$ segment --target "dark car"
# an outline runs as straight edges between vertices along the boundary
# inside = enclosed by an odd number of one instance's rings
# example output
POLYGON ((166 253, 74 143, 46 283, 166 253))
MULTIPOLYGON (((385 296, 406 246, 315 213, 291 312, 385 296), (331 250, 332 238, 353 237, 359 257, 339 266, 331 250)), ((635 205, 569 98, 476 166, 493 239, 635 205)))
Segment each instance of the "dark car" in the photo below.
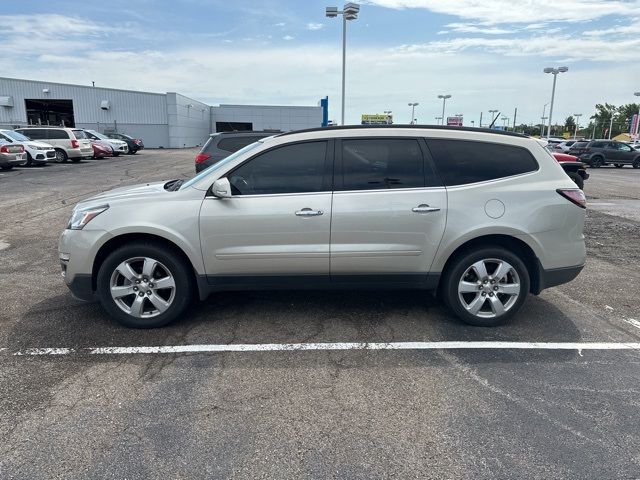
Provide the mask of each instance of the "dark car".
POLYGON ((576 156, 583 162, 595 168, 605 165, 614 164, 617 168, 621 168, 625 165, 631 165, 635 168, 640 168, 640 151, 635 150, 626 143, 613 140, 594 140, 586 143, 582 142, 576 142, 571 148, 568 153, 576 156))
POLYGON ((195 164, 196 172, 199 172, 217 163, 231 154, 260 139, 283 132, 277 131, 244 131, 240 132, 223 132, 211 134, 209 138, 195 158, 195 164))
POLYGON ((584 181, 588 179, 589 175, 586 171, 583 163, 579 161, 577 157, 559 152, 552 152, 553 156, 563 168, 567 174, 576 184, 582 190, 584 186, 584 181))
POLYGON ((142 139, 135 138, 125 134, 117 133, 108 133, 107 136, 113 139, 121 140, 127 143, 129 151, 128 154, 134 154, 138 151, 144 149, 144 145, 142 139))

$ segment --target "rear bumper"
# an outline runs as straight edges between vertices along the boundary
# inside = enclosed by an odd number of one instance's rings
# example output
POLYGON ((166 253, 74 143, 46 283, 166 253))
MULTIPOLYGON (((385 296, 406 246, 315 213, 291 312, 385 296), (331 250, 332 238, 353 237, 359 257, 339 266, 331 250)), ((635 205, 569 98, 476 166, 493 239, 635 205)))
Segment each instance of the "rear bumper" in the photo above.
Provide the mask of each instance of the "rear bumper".
POLYGON ((534 294, 539 294, 542 290, 570 282, 578 276, 584 267, 584 264, 575 266, 550 269, 544 269, 538 260, 539 279, 537 291, 533 291, 534 294))

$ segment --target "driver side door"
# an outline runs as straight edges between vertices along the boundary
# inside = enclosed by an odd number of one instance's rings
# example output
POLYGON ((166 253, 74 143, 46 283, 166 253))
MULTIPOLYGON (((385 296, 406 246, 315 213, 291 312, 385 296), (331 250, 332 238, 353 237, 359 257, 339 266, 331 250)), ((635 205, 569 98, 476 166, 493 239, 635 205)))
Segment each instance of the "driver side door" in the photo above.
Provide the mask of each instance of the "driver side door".
POLYGON ((200 231, 202 251, 208 282, 222 288, 236 285, 260 287, 294 281, 304 275, 309 281, 329 282, 329 253, 332 198, 331 185, 332 179, 333 141, 321 140, 282 145, 258 154, 226 175, 232 187, 232 198, 219 198, 208 194, 203 202, 200 214, 200 231))

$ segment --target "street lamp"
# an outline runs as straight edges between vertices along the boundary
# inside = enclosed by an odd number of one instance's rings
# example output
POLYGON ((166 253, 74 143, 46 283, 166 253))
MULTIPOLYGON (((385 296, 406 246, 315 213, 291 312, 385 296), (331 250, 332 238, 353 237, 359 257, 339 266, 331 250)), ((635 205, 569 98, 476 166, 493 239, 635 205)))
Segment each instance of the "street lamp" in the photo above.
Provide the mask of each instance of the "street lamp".
MULTIPOLYGON (((639 107, 638 114, 635 127, 635 131, 634 132, 635 136, 634 145, 637 144, 638 140, 638 134, 640 130, 639 128, 640 124, 640 105, 639 107)), ((640 97, 640 92, 636 92, 635 91, 634 96, 640 97)))
POLYGON ((508 127, 508 123, 510 119, 509 117, 504 116, 500 118, 503 122, 503 127, 508 127))
POLYGON ((435 118, 437 126, 439 123, 440 125, 440 121, 443 120, 443 117, 437 116, 435 118))
POLYGON ((349 2, 344 5, 343 10, 340 10, 336 7, 326 7, 326 16, 330 18, 334 18, 341 14, 343 18, 343 35, 342 68, 342 94, 341 117, 341 124, 345 125, 345 81, 346 59, 346 26, 348 21, 357 19, 360 7, 358 4, 349 2))
POLYGON ((387 115, 387 124, 391 124, 392 123, 391 118, 392 111, 388 110, 390 111, 386 111, 382 112, 386 115, 387 115))
POLYGON ((541 127, 541 131, 540 136, 543 137, 544 135, 544 129, 546 125, 546 121, 548 118, 547 116, 543 116, 542 118, 541 116, 541 122, 542 120, 541 127))
POLYGON ((494 115, 500 111, 496 109, 492 110, 489 110, 489 112, 491 115, 491 123, 488 125, 492 125, 494 121, 494 115))
POLYGON ((415 107, 419 105, 419 103, 418 102, 414 102, 412 103, 407 103, 409 104, 407 105, 412 107, 411 114, 411 120, 410 124, 412 125, 414 124, 415 116, 414 118, 415 111, 415 107))
POLYGON ((542 117, 543 123, 541 126, 541 131, 540 136, 542 137, 544 134, 544 128, 545 124, 544 120, 545 120, 548 118, 545 116, 546 108, 549 104, 549 102, 545 104, 544 104, 543 108, 542 117))
POLYGON ((552 116, 554 103, 555 91, 557 76, 559 73, 563 73, 568 71, 568 67, 564 66, 555 68, 551 67, 544 68, 543 73, 549 73, 553 74, 553 79, 552 94, 550 102, 549 120, 549 124, 547 132, 547 138, 551 137, 550 136, 550 132, 552 121, 552 116))
POLYGON ((438 98, 443 100, 442 115, 442 124, 444 125, 445 112, 445 108, 446 100, 452 97, 451 96, 450 94, 446 94, 444 95, 438 95, 438 98))
POLYGON ((575 141, 577 137, 577 133, 579 124, 579 120, 582 115, 583 114, 578 113, 573 115, 576 120, 575 121, 575 128, 574 139, 575 141))

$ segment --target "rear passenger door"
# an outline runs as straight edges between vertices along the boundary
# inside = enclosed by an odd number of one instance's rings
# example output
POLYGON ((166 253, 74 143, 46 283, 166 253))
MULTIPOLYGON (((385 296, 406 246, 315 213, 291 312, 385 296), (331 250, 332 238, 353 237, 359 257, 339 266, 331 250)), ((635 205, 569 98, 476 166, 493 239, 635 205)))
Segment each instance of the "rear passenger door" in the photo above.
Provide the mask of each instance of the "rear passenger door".
POLYGON ((333 283, 366 280, 377 280, 383 282, 424 282, 444 232, 447 212, 447 194, 434 173, 431 163, 425 156, 427 152, 423 141, 412 137, 373 138, 359 137, 336 140, 336 158, 331 228, 331 274, 333 283))

